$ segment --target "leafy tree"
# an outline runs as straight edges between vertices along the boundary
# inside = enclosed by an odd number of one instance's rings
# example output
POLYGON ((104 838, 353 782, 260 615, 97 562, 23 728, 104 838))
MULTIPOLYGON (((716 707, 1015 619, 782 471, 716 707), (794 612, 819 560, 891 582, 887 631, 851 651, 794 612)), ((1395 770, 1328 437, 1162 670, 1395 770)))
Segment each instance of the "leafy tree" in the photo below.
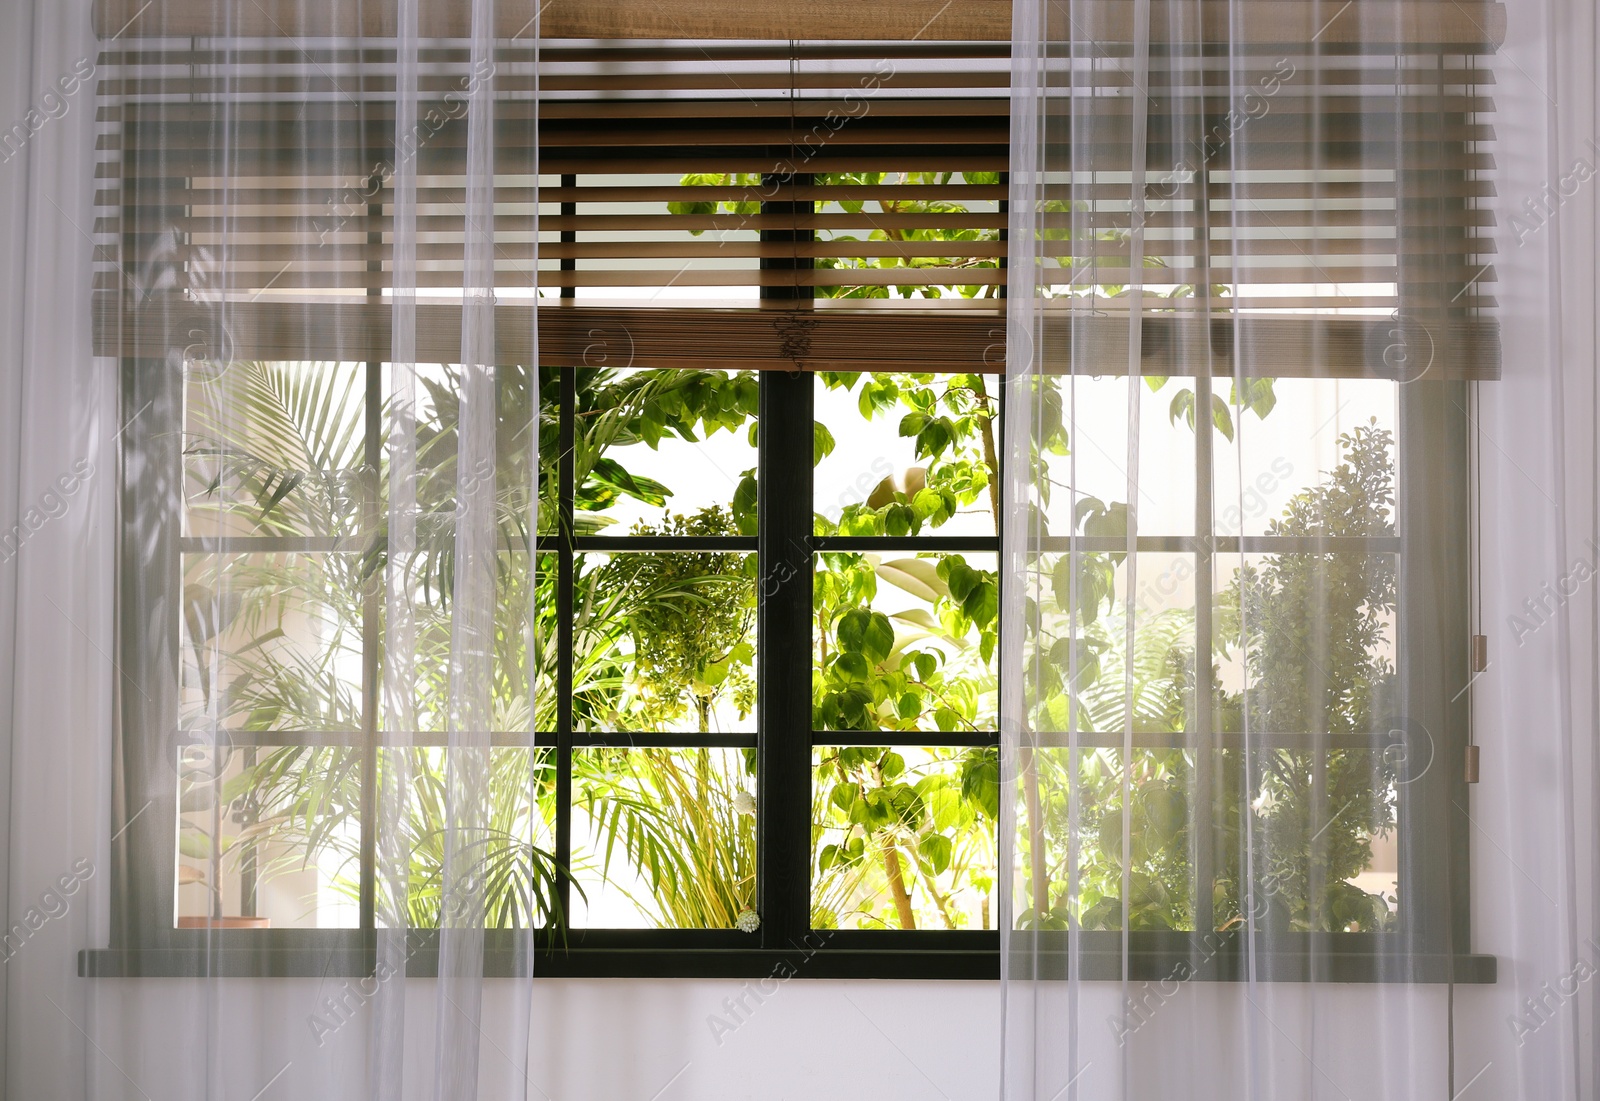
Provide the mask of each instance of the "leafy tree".
MULTIPOLYGON (((1192 613, 1173 609, 1142 617, 1134 637, 1134 731, 1179 733, 1189 728, 1195 692, 1209 691, 1218 729, 1259 731, 1364 734, 1390 709, 1395 673, 1382 645, 1394 612, 1396 568, 1389 554, 1288 552, 1240 569, 1217 603, 1216 650, 1197 684, 1192 613), (1222 689, 1219 664, 1244 650, 1249 688, 1233 693, 1222 689)), ((1371 862, 1371 838, 1394 830, 1398 768, 1380 754, 1343 750, 1314 754, 1258 748, 1248 760, 1236 749, 1222 753, 1212 846, 1217 866, 1210 890, 1219 929, 1244 923, 1246 888, 1239 862, 1246 816, 1253 819, 1255 897, 1259 920, 1269 927, 1304 930, 1379 929, 1394 924, 1387 901, 1347 882, 1371 862)), ((1128 770, 1128 849, 1125 862, 1121 751, 1084 748, 1075 763, 1065 750, 1034 752, 1024 787, 1024 819, 1035 824, 1020 837, 1031 905, 1019 916, 1023 925, 1065 929, 1076 853, 1077 919, 1085 929, 1121 927, 1123 863, 1129 866, 1131 928, 1193 928, 1194 912, 1188 796, 1194 783, 1192 754, 1178 750, 1137 750, 1128 770)), ((1050 596, 1034 626, 1032 644, 1050 651, 1034 689, 1039 729, 1066 729, 1072 706, 1079 729, 1117 729, 1123 725, 1126 695, 1122 658, 1123 614, 1112 602, 1111 556, 1082 555, 1077 571, 1077 610, 1070 616, 1073 573, 1068 560, 1059 562, 1050 596)), ((1267 534, 1297 538, 1392 535, 1392 437, 1375 426, 1363 426, 1339 438, 1344 458, 1324 481, 1295 496, 1267 534)), ((1096 502, 1079 514, 1088 523, 1112 514, 1096 502)))
MULTIPOLYGON (((745 554, 724 552, 658 552, 619 555, 595 578, 594 587, 622 586, 628 594, 627 622, 640 678, 654 696, 644 711, 648 726, 674 719, 687 696, 702 733, 709 732, 712 709, 719 695, 730 693, 741 718, 753 711, 755 690, 750 671, 754 651, 748 639, 755 620, 754 560, 745 554)), ((687 517, 669 513, 660 525, 635 525, 633 535, 730 536, 739 532, 728 510, 713 506, 687 517)))
MULTIPOLYGON (((1397 562, 1391 554, 1334 551, 1274 555, 1262 566, 1241 568, 1233 586, 1229 614, 1247 643, 1249 686, 1230 706, 1248 712, 1251 729, 1333 735, 1370 733, 1397 711, 1397 674, 1383 647, 1396 610, 1397 562)), ((1253 872, 1270 885, 1273 920, 1298 929, 1381 928, 1393 921, 1382 895, 1369 895, 1346 882, 1370 863, 1372 837, 1395 829, 1399 764, 1380 752, 1328 751, 1321 761, 1306 753, 1258 749, 1253 760, 1234 759, 1232 772, 1250 777, 1249 788, 1236 796, 1256 813, 1259 858, 1253 872)), ((1392 435, 1373 422, 1338 438, 1344 457, 1323 483, 1296 496, 1267 534, 1300 538, 1393 535, 1394 474, 1392 435)), ((1242 894, 1243 873, 1231 858, 1220 874, 1232 877, 1232 895, 1242 894)))

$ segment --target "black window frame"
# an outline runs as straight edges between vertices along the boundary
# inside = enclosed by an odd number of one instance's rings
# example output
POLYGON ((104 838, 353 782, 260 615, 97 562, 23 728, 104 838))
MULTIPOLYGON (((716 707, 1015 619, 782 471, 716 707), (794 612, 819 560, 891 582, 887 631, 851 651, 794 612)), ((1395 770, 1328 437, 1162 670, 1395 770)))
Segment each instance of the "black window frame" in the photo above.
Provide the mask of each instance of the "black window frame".
MULTIPOLYGON (((490 929, 486 937, 486 973, 578 977, 763 977, 782 971, 815 978, 998 978, 1001 938, 996 930, 814 930, 810 928, 812 754, 818 745, 1000 744, 997 732, 967 738, 811 730, 812 626, 809 584, 817 554, 830 551, 898 550, 998 552, 999 538, 928 535, 866 538, 815 537, 812 464, 815 378, 796 363, 761 372, 758 464, 759 536, 718 540, 718 549, 756 551, 762 577, 782 579, 760 602, 757 735, 713 738, 707 744, 754 744, 757 750, 759 931, 578 929, 540 932, 533 961, 520 950, 518 934, 490 929)), ((1280 938, 1256 974, 1265 979, 1354 981, 1493 982, 1496 961, 1470 952, 1467 791, 1462 768, 1468 725, 1466 695, 1445 702, 1436 685, 1469 682, 1471 382, 1426 380, 1399 385, 1397 437, 1401 652, 1409 663, 1405 712, 1429 730, 1437 763, 1409 787, 1400 825, 1401 886, 1416 915, 1401 934, 1297 934, 1289 948, 1280 938), (1404 955, 1382 950, 1402 937, 1404 955)), ((119 567, 117 782, 114 790, 111 945, 79 954, 81 975, 359 976, 373 973, 372 890, 362 891, 362 929, 172 929, 175 786, 161 760, 172 746, 144 732, 162 727, 161 710, 175 699, 179 608, 159 601, 153 581, 119 567)), ((181 373, 170 360, 123 360, 119 562, 178 561, 182 478, 178 441, 161 427, 181 422, 181 373)), ((1244 978, 1242 934, 1129 932, 1128 977, 1136 982, 1166 979, 1180 961, 1207 960, 1195 977, 1224 982, 1244 978)), ((573 555, 621 549, 626 539, 572 535, 572 432, 576 369, 556 368, 562 380, 561 496, 565 506, 554 542, 562 569, 557 614, 570 625, 573 555)), ((570 859, 571 753, 587 744, 619 744, 617 738, 574 734, 567 680, 561 687, 564 718, 552 741, 559 760, 557 858, 570 859)), ((1123 933, 1082 933, 1084 978, 1117 979, 1123 975, 1123 933)), ((1152 549, 1188 549, 1200 562, 1231 547, 1197 528, 1193 540, 1152 537, 1152 549)), ((413 929, 412 973, 424 977, 436 968, 436 932, 413 929)), ((1042 934, 1037 974, 1063 974, 1065 955, 1042 934)), ((766 287, 762 297, 805 310, 810 288, 766 287)), ((366 654, 365 696, 376 697, 375 660, 366 654)), ((381 364, 367 363, 368 394, 378 392, 381 364)), ((1211 428, 1196 433, 1198 473, 1211 428)), ((570 670, 570 628, 557 640, 570 670)), ((366 827, 362 845, 370 879, 372 844, 366 827)), ((806 264, 805 260, 763 259, 763 266, 806 264)), ((693 745, 693 736, 672 736, 660 744, 693 745)))

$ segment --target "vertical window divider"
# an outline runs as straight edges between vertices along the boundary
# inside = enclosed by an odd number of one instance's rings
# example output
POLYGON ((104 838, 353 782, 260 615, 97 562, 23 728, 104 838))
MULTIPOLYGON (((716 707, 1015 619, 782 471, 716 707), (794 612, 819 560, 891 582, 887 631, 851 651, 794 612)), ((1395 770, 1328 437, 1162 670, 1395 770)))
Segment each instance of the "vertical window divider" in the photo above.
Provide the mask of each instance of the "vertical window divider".
POLYGON ((559 925, 571 927, 572 807, 572 779, 574 724, 572 699, 573 673, 575 558, 574 552, 575 520, 574 516, 576 368, 570 366, 560 369, 559 454, 558 465, 557 612, 556 853, 559 925))
MULTIPOLYGON (((574 541, 575 537, 575 412, 577 389, 576 366, 559 367, 557 522, 557 696, 555 837, 557 877, 557 926, 571 929, 573 710, 571 697, 574 661, 572 649, 575 577, 574 541)), ((576 289, 572 278, 564 278, 558 294, 563 301, 575 299, 576 289)), ((576 271, 576 259, 564 254, 558 262, 562 273, 576 271)), ((563 200, 560 209, 564 220, 575 216, 577 203, 563 200)), ((576 174, 561 175, 560 186, 564 189, 576 188, 576 174)), ((575 230, 560 230, 561 243, 576 243, 575 230)), ((535 570, 539 564, 537 531, 533 537, 535 570)), ((538 752, 536 733, 530 743, 530 754, 538 752)), ((534 365, 535 394, 538 387, 539 364, 534 365)), ((538 325, 538 303, 536 291, 534 325, 538 325)), ((530 707, 536 689, 530 684, 530 707)), ((533 427, 536 437, 539 430, 537 422, 533 427)), ((538 202, 536 177, 534 198, 538 202)))
MULTIPOLYGON (((758 421, 758 572, 762 580, 758 607, 757 894, 762 948, 792 948, 810 932, 810 831, 812 768, 811 645, 811 556, 814 430, 814 378, 802 365, 805 330, 795 325, 789 345, 796 347, 792 370, 766 370, 761 376, 758 421)), ((814 290, 796 281, 788 286, 762 285, 762 302, 787 303, 795 312, 810 308, 814 290)), ((763 195, 787 184, 799 188, 812 182, 811 175, 787 171, 763 176, 763 195)), ((815 208, 812 200, 797 200, 761 203, 761 213, 797 215, 815 208)), ((813 231, 797 229, 761 230, 761 240, 797 243, 814 239, 813 231)), ((800 271, 813 267, 809 257, 761 258, 762 269, 800 271)), ((774 323, 783 326, 783 314, 775 314, 774 323)))
MULTIPOLYGON (((1210 305, 1200 315, 1206 338, 1195 377, 1195 579, 1194 740, 1195 795, 1190 830, 1194 869, 1194 930, 1196 955, 1203 960, 1206 950, 1199 939, 1215 930, 1213 883, 1215 878, 1214 831, 1215 769, 1220 740, 1215 736, 1211 692, 1215 531, 1213 427, 1211 413, 1214 365, 1210 305)), ((1202 283, 1196 290, 1196 298, 1211 302, 1210 169, 1204 164, 1194 176, 1199 191, 1194 200, 1199 210, 1200 239, 1197 243, 1197 266, 1202 283)))
MULTIPOLYGON (((381 573, 372 568, 378 560, 377 538, 381 526, 382 470, 383 371, 380 360, 368 360, 365 365, 363 415, 363 525, 366 542, 359 568, 364 572, 362 602, 362 707, 360 845, 358 904, 360 930, 376 929, 376 866, 378 717, 381 699, 383 646, 381 573)), ((365 266, 370 273, 382 273, 383 178, 375 173, 367 180, 367 188, 377 201, 368 204, 366 213, 372 228, 365 237, 370 256, 365 266)), ((366 290, 367 302, 382 303, 381 280, 374 278, 366 290)))

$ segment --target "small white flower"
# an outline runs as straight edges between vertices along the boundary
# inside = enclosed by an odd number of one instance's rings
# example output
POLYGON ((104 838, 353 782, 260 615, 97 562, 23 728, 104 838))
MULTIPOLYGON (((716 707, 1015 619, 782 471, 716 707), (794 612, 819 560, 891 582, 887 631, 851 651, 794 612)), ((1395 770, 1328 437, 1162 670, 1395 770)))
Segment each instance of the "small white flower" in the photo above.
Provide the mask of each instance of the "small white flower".
POLYGON ((1253 810, 1258 814, 1270 812, 1276 806, 1276 800, 1270 790, 1263 789, 1257 797, 1251 804, 1253 810))
POLYGON ((753 910, 745 909, 738 914, 735 924, 740 931, 747 933, 754 933, 760 928, 760 918, 753 910))
POLYGON ((746 791, 739 791, 734 796, 732 800, 733 809, 740 815, 754 815, 756 811, 756 799, 746 791))

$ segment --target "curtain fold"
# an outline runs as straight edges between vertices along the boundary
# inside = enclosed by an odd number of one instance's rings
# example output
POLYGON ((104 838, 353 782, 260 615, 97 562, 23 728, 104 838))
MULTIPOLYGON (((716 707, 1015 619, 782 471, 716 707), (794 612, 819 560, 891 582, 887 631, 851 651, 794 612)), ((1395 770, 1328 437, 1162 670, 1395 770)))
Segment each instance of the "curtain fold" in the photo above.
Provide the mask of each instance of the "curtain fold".
POLYGON ((5 187, 19 244, 11 274, 19 322, 7 362, 6 528, 29 512, 12 499, 47 464, 73 475, 57 519, 5 560, 7 671, 26 672, 30 646, 61 670, 6 694, 7 930, 45 913, 39 933, 6 941, 6 1097, 352 1096, 463 1099, 536 1095, 528 1074, 534 942, 565 908, 548 827, 547 751, 537 748, 530 611, 537 577, 539 387, 535 361, 511 361, 495 343, 496 295, 532 313, 537 296, 538 164, 497 165, 497 144, 531 148, 537 125, 537 15, 513 37, 497 30, 495 0, 474 0, 468 40, 422 40, 417 0, 403 0, 393 36, 361 40, 258 40, 228 35, 240 6, 219 0, 212 13, 222 33, 145 80, 115 80, 127 43, 77 17, 14 12, 30 98, 51 87, 39 132, 8 135, 5 187), (267 360, 235 352, 239 311, 275 301, 310 328, 329 306, 328 271, 345 272, 343 299, 388 311, 393 344, 383 360, 267 360), (89 356, 95 302, 186 320, 116 359, 89 356), (429 298, 462 309, 460 349, 448 363, 418 358, 419 272, 429 298), (123 957, 131 986, 71 977, 77 950, 109 947, 123 957), (312 225, 286 224, 260 205, 271 188, 299 189, 318 210, 312 225), (497 250, 497 213, 512 204, 532 245, 510 272, 497 250), (262 143, 263 132, 297 127, 293 143, 262 143), (316 976, 243 986, 238 975, 316 976), (151 197, 181 179, 182 205, 151 197), (31 601, 62 608, 60 632, 31 601), (83 689, 101 670, 114 698, 83 689), (266 84, 251 66, 266 58, 277 66, 266 84), (49 887, 46 910, 23 900, 49 887), (84 582, 116 576, 114 592, 84 582))
POLYGON ((1463 43, 1435 10, 1387 0, 1306 4, 1312 34, 1276 46, 1258 33, 1266 5, 1134 0, 1125 33, 1100 31, 1086 3, 1014 4, 1007 415, 1009 492, 1003 753, 1014 801, 1000 825, 1010 914, 1002 922, 1005 1098, 1291 1098, 1460 1096, 1581 1097, 1593 1088, 1593 917, 1594 557, 1593 230, 1593 15, 1562 4, 1507 3, 1504 34, 1485 20, 1478 43, 1463 43), (1469 382, 1456 332, 1467 323, 1493 326, 1505 358, 1500 378, 1469 382), (1342 370, 1324 322, 1337 317, 1373 323, 1358 371, 1342 370), (1297 363, 1250 338, 1265 318, 1306 334, 1297 363), (1106 320, 1127 325, 1126 359, 1086 339, 1106 320))

